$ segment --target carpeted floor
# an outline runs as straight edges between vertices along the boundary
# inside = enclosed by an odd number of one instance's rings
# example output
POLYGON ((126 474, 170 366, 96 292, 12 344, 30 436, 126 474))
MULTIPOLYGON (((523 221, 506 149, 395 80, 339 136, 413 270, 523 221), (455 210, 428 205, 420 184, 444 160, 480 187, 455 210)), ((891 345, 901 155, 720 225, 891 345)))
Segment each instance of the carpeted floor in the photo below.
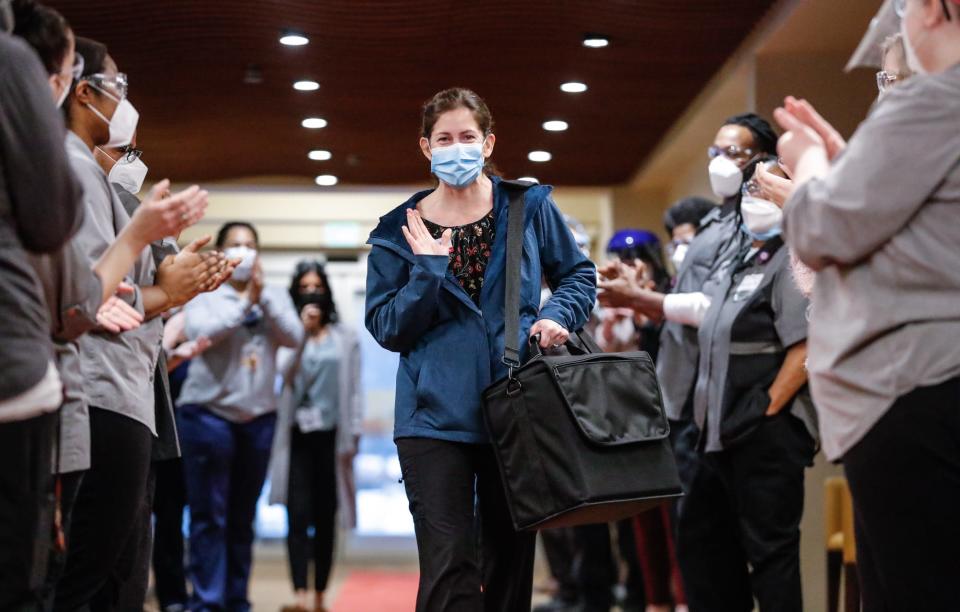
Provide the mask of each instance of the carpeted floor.
POLYGON ((417 572, 352 570, 345 578, 333 603, 331 612, 354 612, 367 610, 379 612, 409 612, 414 609, 417 594, 418 576, 417 572))

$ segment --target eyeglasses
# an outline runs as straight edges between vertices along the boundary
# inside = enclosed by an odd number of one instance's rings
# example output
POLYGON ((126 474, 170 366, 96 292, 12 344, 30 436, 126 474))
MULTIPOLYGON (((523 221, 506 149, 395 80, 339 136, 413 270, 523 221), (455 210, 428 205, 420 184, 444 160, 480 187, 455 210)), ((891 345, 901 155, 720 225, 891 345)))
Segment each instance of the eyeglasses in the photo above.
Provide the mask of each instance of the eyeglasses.
POLYGON ((732 159, 748 159, 754 156, 754 151, 749 148, 742 148, 736 145, 731 145, 727 147, 719 147, 714 145, 708 148, 708 155, 709 159, 713 159, 722 155, 732 159))
POLYGON ((896 83, 901 78, 898 75, 884 71, 880 71, 876 73, 876 80, 878 89, 880 93, 884 93, 896 83))
POLYGON ((80 79, 83 73, 83 70, 85 66, 85 62, 84 58, 81 54, 77 53, 75 55, 75 61, 73 66, 71 70, 72 76, 73 81, 80 79))
MULTIPOLYGON (((907 0, 894 0, 894 8, 898 17, 903 18, 906 12, 907 0)), ((941 0, 941 4, 945 17, 948 21, 952 20, 952 17, 945 0, 941 0)))
POLYGON ((763 189, 759 182, 755 179, 751 179, 744 183, 741 189, 742 194, 751 196, 756 197, 761 197, 763 193, 763 189))
POLYGON ((137 160, 141 158, 142 154, 142 150, 137 149, 132 147, 132 145, 127 145, 120 150, 121 154, 121 159, 125 160, 128 163, 132 163, 137 160))
POLYGON ((96 86, 103 91, 104 86, 114 89, 117 93, 120 100, 126 99, 128 92, 128 79, 126 73, 118 73, 114 76, 109 76, 101 73, 97 73, 86 76, 85 79, 97 84, 96 86))

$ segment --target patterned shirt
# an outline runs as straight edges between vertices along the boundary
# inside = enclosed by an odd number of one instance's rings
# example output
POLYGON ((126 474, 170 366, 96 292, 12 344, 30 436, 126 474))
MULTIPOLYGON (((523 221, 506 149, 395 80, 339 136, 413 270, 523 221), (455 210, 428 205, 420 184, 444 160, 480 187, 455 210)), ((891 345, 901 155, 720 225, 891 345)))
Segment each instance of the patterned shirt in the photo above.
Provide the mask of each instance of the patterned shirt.
POLYGON ((452 229, 452 245, 449 268, 462 287, 476 304, 479 305, 485 270, 490 256, 495 236, 495 217, 492 209, 484 218, 471 224, 450 228, 446 228, 424 219, 426 227, 434 238, 439 239, 446 229, 452 229))

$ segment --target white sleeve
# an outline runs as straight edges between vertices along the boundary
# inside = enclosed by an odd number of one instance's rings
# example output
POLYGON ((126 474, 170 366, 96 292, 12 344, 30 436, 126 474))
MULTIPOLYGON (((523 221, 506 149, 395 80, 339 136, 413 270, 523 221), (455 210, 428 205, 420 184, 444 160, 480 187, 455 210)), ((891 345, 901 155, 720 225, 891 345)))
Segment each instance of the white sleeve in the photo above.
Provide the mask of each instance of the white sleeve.
POLYGON ((693 292, 691 293, 669 294, 664 297, 663 308, 665 318, 669 321, 696 327, 700 326, 711 303, 711 298, 701 292, 693 292))

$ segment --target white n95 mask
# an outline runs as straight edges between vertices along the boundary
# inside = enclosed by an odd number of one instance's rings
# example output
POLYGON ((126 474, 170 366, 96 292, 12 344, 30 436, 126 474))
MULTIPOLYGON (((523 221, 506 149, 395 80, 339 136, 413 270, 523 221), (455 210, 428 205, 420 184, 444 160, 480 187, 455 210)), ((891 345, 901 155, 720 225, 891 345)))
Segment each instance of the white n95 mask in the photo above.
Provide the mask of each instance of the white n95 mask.
POLYGON ((708 168, 712 190, 718 197, 727 198, 734 196, 740 191, 743 180, 743 175, 742 171, 736 163, 724 155, 721 155, 714 158, 710 163, 708 168))
POLYGON ((741 214, 745 228, 752 237, 759 240, 766 240, 780 233, 782 225, 783 213, 782 209, 773 202, 745 194, 741 202, 741 214))
POLYGON ((674 249, 671 255, 671 260, 675 269, 679 269, 689 249, 689 244, 685 243, 679 243, 674 249))
POLYGON ((223 252, 228 259, 241 259, 241 262, 234 270, 231 278, 241 282, 247 282, 252 276, 253 270, 257 255, 257 250, 242 246, 228 248, 223 252))
POLYGON ((142 188, 143 183, 148 172, 148 167, 139 159, 129 162, 122 158, 122 159, 115 163, 108 176, 110 182, 118 184, 130 193, 135 194, 139 193, 142 188))

